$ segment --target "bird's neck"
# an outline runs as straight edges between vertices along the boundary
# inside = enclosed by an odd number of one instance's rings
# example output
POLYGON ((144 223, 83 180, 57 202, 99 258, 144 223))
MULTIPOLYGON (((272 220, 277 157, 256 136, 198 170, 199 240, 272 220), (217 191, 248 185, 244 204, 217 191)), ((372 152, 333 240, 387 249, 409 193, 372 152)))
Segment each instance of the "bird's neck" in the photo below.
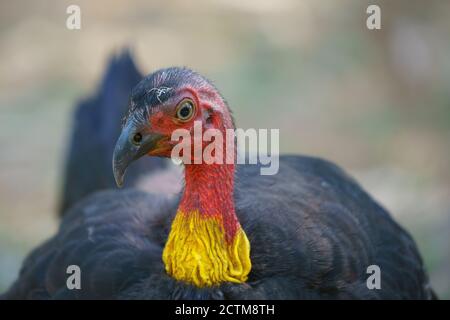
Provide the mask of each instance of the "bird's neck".
POLYGON ((241 283, 246 281, 251 268, 250 253, 250 244, 236 216, 233 193, 235 164, 193 164, 185 166, 185 189, 163 253, 163 259, 167 273, 178 280, 193 284, 199 287, 218 285, 223 282, 230 282, 241 283))

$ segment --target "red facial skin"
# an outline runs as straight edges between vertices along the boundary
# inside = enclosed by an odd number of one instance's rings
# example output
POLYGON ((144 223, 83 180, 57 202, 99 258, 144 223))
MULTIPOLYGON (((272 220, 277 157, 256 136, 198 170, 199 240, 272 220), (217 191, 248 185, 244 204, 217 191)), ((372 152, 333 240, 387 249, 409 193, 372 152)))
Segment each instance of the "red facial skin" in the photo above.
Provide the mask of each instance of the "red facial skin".
MULTIPOLYGON (((234 129, 230 113, 222 98, 213 90, 208 88, 196 89, 187 87, 179 90, 162 106, 149 116, 150 132, 165 135, 148 155, 155 156, 170 157, 173 146, 179 142, 169 140, 175 129, 183 128, 189 130, 193 138, 194 121, 201 121, 203 130, 214 128, 222 131, 223 137, 226 137, 225 130, 230 128, 234 129), (176 109, 178 104, 186 98, 191 99, 195 105, 195 114, 188 122, 182 122, 176 118, 176 109)), ((201 164, 185 164, 185 186, 184 193, 179 206, 179 210, 187 214, 198 210, 205 217, 216 217, 222 220, 227 242, 231 243, 237 231, 241 227, 235 214, 234 198, 233 197, 235 164, 209 164, 203 163, 201 164)), ((209 143, 203 142, 203 148, 209 143)), ((225 138, 223 149, 225 151, 225 138)))

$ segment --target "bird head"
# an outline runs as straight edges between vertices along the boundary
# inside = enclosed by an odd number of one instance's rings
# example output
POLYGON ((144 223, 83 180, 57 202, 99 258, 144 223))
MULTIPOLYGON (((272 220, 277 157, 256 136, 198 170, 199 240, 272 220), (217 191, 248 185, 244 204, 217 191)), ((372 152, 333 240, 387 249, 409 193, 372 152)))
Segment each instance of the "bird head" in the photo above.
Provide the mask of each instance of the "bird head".
MULTIPOLYGON (((224 282, 244 283, 251 269, 250 244, 236 216, 233 196, 234 186, 234 162, 220 163, 197 163, 197 149, 206 147, 212 140, 205 141, 203 134, 210 129, 219 130, 223 138, 234 126, 228 107, 215 87, 202 76, 186 68, 169 68, 157 71, 145 78, 133 89, 130 100, 128 113, 125 118, 122 131, 115 148, 113 158, 113 169, 117 184, 121 187, 126 169, 131 162, 145 155, 165 157, 170 157, 178 143, 185 143, 186 135, 180 136, 181 142, 171 138, 177 129, 182 129, 187 134, 189 148, 184 150, 188 155, 175 154, 185 158, 190 158, 185 167, 185 187, 162 256, 167 274, 178 280, 200 287, 217 285, 224 282), (202 135, 199 144, 198 133, 202 135), (197 129, 200 122, 201 132, 197 129)), ((214 146, 222 151, 226 144, 228 154, 228 142, 217 143, 214 137, 214 146)))
POLYGON ((174 67, 156 71, 143 79, 132 91, 127 114, 124 119, 122 132, 116 144, 113 157, 113 169, 116 182, 118 186, 122 186, 125 172, 130 163, 145 155, 164 157, 170 157, 172 149, 178 142, 171 139, 173 132, 177 129, 185 129, 192 133, 195 123, 200 122, 203 131, 212 128, 223 130, 227 128, 234 128, 232 118, 226 103, 216 88, 204 77, 190 69, 174 67))

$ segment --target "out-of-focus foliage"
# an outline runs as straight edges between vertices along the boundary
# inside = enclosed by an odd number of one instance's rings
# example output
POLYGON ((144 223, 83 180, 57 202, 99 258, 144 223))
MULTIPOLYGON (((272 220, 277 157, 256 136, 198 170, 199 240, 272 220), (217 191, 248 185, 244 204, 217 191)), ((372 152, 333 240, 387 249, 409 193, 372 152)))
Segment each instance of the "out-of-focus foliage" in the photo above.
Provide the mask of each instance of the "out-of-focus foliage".
POLYGON ((450 39, 450 1, 358 1, 297 1, 293 0, 257 1, 222 0, 218 1, 76 1, 82 12, 82 30, 70 31, 65 27, 66 8, 72 1, 2 1, 0 8, 0 292, 16 277, 23 256, 32 248, 55 231, 57 224, 55 213, 72 107, 79 98, 93 91, 110 54, 126 45, 131 45, 142 70, 147 73, 162 66, 186 65, 210 76, 229 102, 240 127, 281 128, 281 151, 318 155, 336 162, 353 174, 413 235, 418 243, 431 276, 432 283, 441 297, 450 298, 450 142, 450 39), (380 5, 382 12, 382 30, 370 31, 365 27, 366 10, 369 3, 380 5))

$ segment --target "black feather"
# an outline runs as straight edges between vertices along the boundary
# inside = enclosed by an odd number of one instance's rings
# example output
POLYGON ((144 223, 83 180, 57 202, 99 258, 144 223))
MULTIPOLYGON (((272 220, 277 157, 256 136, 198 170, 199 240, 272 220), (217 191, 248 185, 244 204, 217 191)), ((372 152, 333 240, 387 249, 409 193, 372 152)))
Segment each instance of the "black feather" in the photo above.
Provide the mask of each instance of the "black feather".
POLYGON ((237 215, 251 243, 251 256, 253 268, 246 284, 227 284, 212 288, 198 288, 178 282, 166 275, 161 259, 162 251, 179 200, 169 200, 132 189, 100 192, 80 202, 67 213, 57 235, 33 252, 25 262, 19 278, 5 296, 10 299, 33 298, 133 299, 394 299, 428 299, 433 297, 423 265, 413 240, 378 204, 338 167, 321 159, 298 156, 282 156, 280 160, 280 172, 273 176, 261 176, 257 165, 238 166, 235 195, 237 215), (82 270, 82 289, 73 291, 66 290, 66 267, 72 264, 78 264, 82 270), (366 269, 371 263, 381 267, 382 286, 381 290, 369 290, 366 285, 366 269))
MULTIPOLYGON (((128 108, 129 97, 133 88, 143 77, 136 67, 128 51, 124 51, 119 55, 111 59, 96 94, 76 106, 63 177, 62 191, 59 209, 60 216, 75 203, 87 195, 99 190, 113 188, 115 184, 111 169, 111 163, 112 155, 117 138, 120 134, 120 127, 121 121, 128 108)), ((127 180, 124 187, 135 186, 139 177, 154 170, 158 170, 166 166, 166 161, 159 158, 147 158, 130 167, 127 173, 127 180)))

